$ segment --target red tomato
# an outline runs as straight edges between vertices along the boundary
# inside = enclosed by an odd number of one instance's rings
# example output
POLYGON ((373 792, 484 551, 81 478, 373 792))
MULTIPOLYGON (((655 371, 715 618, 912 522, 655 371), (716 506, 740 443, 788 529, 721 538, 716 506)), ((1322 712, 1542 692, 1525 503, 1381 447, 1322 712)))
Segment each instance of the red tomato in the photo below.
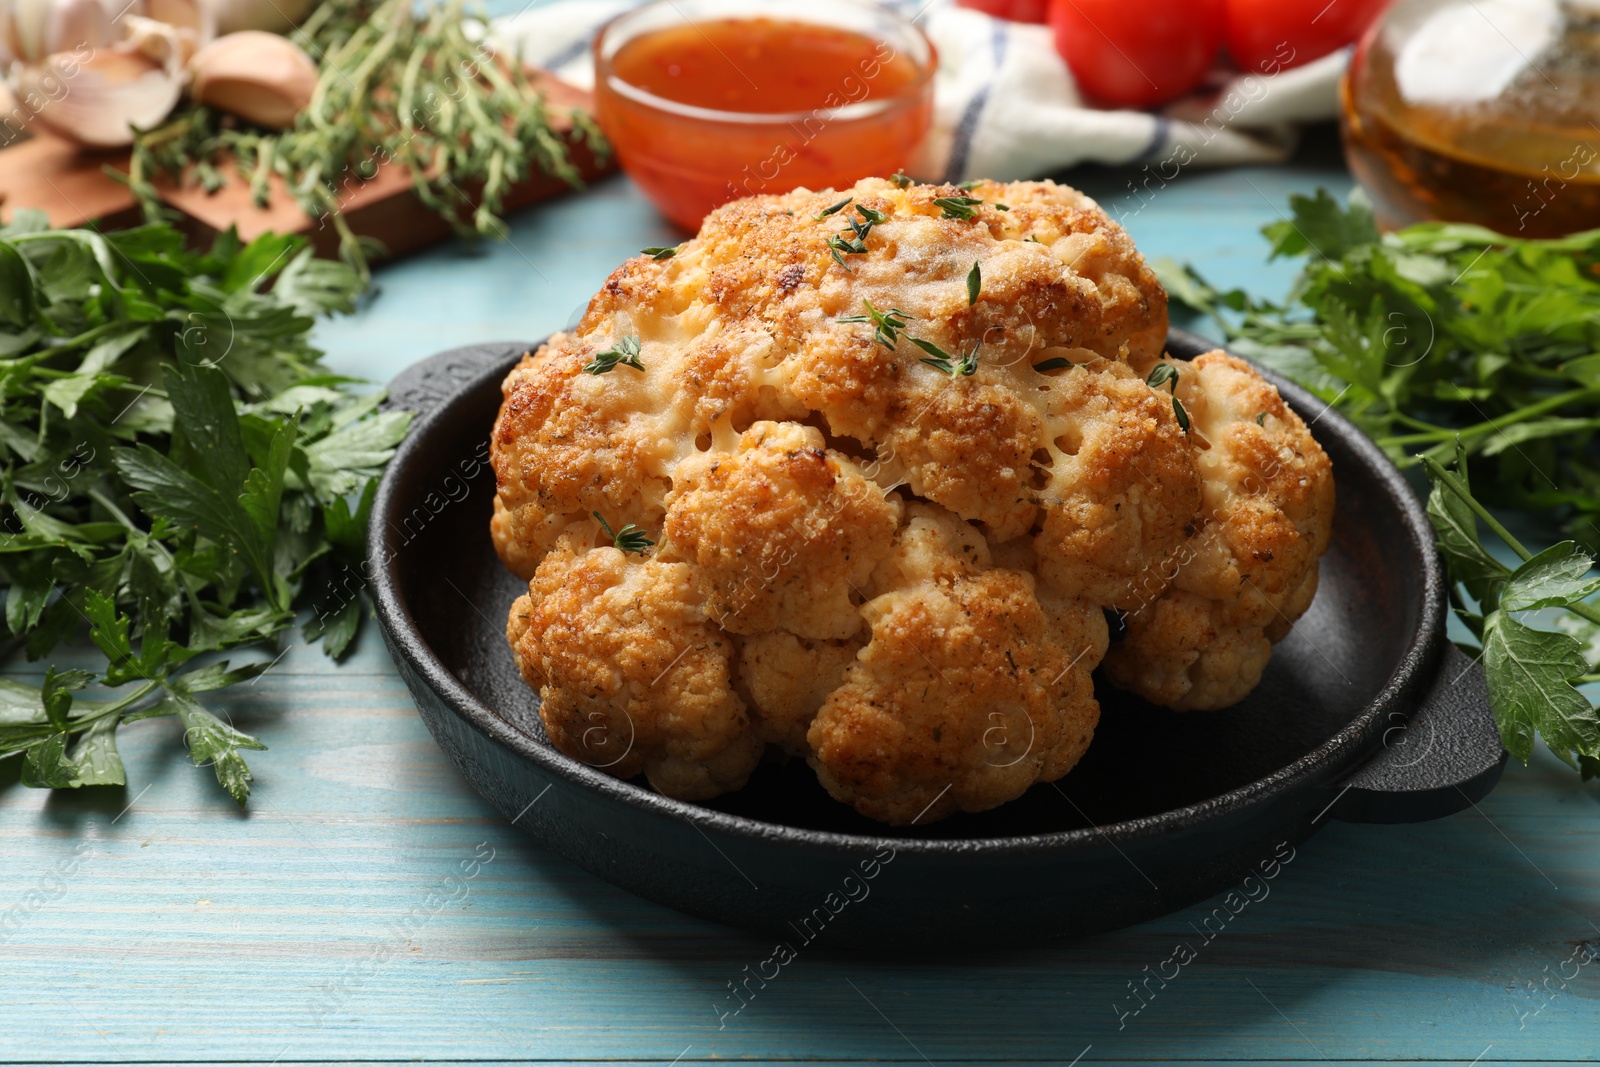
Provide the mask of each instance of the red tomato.
POLYGON ((1043 23, 1047 20, 1049 0, 957 0, 957 5, 977 10, 996 17, 1020 22, 1035 23, 1043 23))
POLYGON ((1271 74, 1318 59, 1358 39, 1388 6, 1389 0, 1225 0, 1225 39, 1230 55, 1242 70, 1271 74))
POLYGON ((1189 91, 1203 80, 1217 54, 1222 38, 1224 0, 1052 0, 1050 14, 1057 49, 1070 66, 1080 88, 1088 95, 1106 104, 1129 107, 1146 107, 1164 103, 1189 91))

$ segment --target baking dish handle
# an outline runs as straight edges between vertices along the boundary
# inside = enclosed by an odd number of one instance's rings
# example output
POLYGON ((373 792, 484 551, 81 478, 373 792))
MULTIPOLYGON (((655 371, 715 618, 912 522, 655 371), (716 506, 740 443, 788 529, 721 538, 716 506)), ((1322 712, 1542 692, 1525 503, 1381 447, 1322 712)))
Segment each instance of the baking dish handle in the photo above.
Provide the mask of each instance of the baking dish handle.
POLYGON ((1337 785, 1338 794, 1328 809, 1333 817, 1352 822, 1381 823, 1410 823, 1439 818, 1467 808, 1486 796, 1499 781, 1507 756, 1491 713, 1483 668, 1448 642, 1428 691, 1409 715, 1397 708, 1378 752, 1337 785))

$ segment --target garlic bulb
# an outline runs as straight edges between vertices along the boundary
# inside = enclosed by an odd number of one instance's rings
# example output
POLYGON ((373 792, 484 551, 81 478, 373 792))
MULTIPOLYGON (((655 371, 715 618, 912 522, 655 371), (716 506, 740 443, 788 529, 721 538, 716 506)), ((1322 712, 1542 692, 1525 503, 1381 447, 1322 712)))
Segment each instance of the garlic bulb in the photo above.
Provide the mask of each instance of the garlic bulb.
POLYGON ((225 35, 248 30, 257 30, 283 34, 303 20, 315 5, 315 0, 202 0, 214 19, 217 33, 225 35))
POLYGON ((47 62, 19 68, 15 76, 15 92, 35 114, 35 119, 57 134, 89 147, 106 148, 126 146, 133 142, 134 127, 147 128, 156 125, 168 115, 181 97, 183 76, 134 49, 114 48, 96 51, 81 60, 73 55, 53 55, 47 62))
POLYGON ((121 34, 114 24, 121 8, 113 8, 101 0, 0 0, 0 43, 9 61, 36 64, 55 54, 70 52, 82 45, 95 50, 111 43, 121 34))
POLYGON ((192 79, 190 93, 195 100, 265 126, 281 128, 292 125, 297 115, 309 104, 318 80, 317 67, 304 51, 284 37, 261 31, 243 31, 222 36, 195 54, 188 66, 192 79))

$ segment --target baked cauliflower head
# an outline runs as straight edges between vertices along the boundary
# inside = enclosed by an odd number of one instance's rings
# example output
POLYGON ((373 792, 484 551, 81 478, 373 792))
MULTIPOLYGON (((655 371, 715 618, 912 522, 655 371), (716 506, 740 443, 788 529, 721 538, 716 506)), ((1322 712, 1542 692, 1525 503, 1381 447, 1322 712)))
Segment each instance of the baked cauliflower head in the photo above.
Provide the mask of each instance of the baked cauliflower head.
POLYGON ((574 330, 555 335, 509 374, 490 449, 499 487, 490 531, 504 563, 530 584, 509 612, 508 639, 552 741, 563 753, 626 778, 642 773, 663 794, 698 801, 740 788, 768 750, 806 759, 833 797, 880 821, 905 825, 994 807, 1067 773, 1088 748, 1100 713, 1091 673, 1175 710, 1226 707, 1251 691, 1272 650, 1311 602, 1333 515, 1331 465, 1300 419, 1247 364, 1217 351, 1188 363, 1165 357, 1166 296, 1123 230, 1082 193, 1048 182, 947 187, 870 179, 848 190, 755 197, 721 207, 671 256, 638 256, 613 273, 574 330), (1120 613, 1126 634, 1112 645, 1105 612, 1120 613))

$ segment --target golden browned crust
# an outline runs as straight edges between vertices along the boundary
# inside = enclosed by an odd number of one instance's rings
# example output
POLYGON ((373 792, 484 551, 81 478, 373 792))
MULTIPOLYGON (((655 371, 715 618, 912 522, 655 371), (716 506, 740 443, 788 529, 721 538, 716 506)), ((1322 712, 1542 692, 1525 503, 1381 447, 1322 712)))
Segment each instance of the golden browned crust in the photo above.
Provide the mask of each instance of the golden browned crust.
POLYGON ((1211 706, 1252 686, 1271 644, 1309 604, 1333 506, 1326 458, 1271 388, 1244 365, 1217 355, 1181 365, 1176 390, 1193 423, 1185 433, 1166 386, 1146 383, 1167 333, 1166 297, 1126 234, 1083 194, 1049 182, 905 187, 872 178, 849 190, 750 198, 720 208, 670 259, 632 258, 610 277, 574 330, 556 335, 509 374, 490 449, 499 487, 490 533, 506 565, 531 581, 507 628, 521 670, 541 690, 547 732, 560 750, 622 776, 642 772, 669 795, 699 799, 740 786, 767 743, 807 757, 832 794, 872 817, 900 823, 992 807, 1069 770, 1087 746, 1098 714, 1089 675, 1108 649, 1102 606, 1134 612, 1129 637, 1110 653, 1112 679, 1172 707, 1211 706), (654 544, 638 554, 620 552, 606 534, 632 524, 654 544), (897 316, 888 333, 854 320, 870 306, 897 316), (871 224, 861 253, 839 245, 851 222, 871 224), (951 213, 938 201, 964 195, 982 201, 951 213))
POLYGON ((1106 676, 1117 686, 1134 692, 1152 702, 1178 710, 1217 708, 1234 703, 1256 686, 1270 657, 1272 644, 1262 628, 1226 624, 1223 604, 1179 589, 1170 589, 1145 608, 1126 617, 1127 633, 1112 649, 1105 662, 1106 676))
POLYGON ((1168 295, 1135 247, 1131 237, 1090 198, 1069 188, 1048 183, 982 183, 975 188, 972 195, 1001 199, 1011 210, 990 222, 996 237, 1039 241, 1073 273, 1095 284, 1100 305, 1100 333, 1096 342, 1082 345, 1106 357, 1125 359, 1142 376, 1164 351, 1168 324, 1168 295))
POLYGON ((762 634, 781 628, 808 639, 847 639, 863 627, 856 605, 875 564, 888 552, 902 509, 847 458, 823 447, 823 434, 813 427, 792 423, 758 422, 742 435, 734 454, 706 452, 679 464, 665 522, 666 540, 657 558, 686 560, 696 565, 691 571, 698 595, 712 619, 729 633, 762 634))
POLYGON ((1273 643, 1286 636, 1292 624, 1310 605, 1316 589, 1318 561, 1330 541, 1335 496, 1330 462, 1299 416, 1289 409, 1276 390, 1243 361, 1216 350, 1189 362, 1174 362, 1179 376, 1176 392, 1191 417, 1204 496, 1190 536, 1174 561, 1172 589, 1135 607, 1129 618, 1129 635, 1108 657, 1107 672, 1114 682, 1153 701, 1179 709, 1217 708, 1236 703, 1256 685, 1273 643))
POLYGON ((830 693, 840 685, 848 668, 865 642, 858 638, 845 641, 816 641, 800 638, 785 630, 778 630, 742 640, 737 681, 758 712, 758 728, 764 740, 779 745, 791 755, 804 756, 811 754, 806 738, 810 724, 830 693))
POLYGON ((1052 382, 1048 480, 1040 493, 1046 516, 1035 542, 1041 576, 1060 594, 1085 598, 1103 606, 1128 609, 1164 591, 1168 571, 1159 564, 1171 558, 1188 537, 1202 495, 1191 442, 1179 425, 1170 397, 1156 391, 1124 365, 1101 361, 1063 372, 1052 382))
POLYGON ((707 621, 692 592, 688 565, 629 559, 613 547, 593 548, 567 534, 541 562, 526 594, 511 607, 507 633, 525 680, 541 690, 540 714, 551 740, 563 752, 625 778, 643 772, 662 793, 686 799, 705 799, 741 787, 759 759, 762 746, 743 703, 730 686, 731 641, 707 621))
POLYGON ((1101 611, 1082 601, 1051 600, 1051 611, 1040 605, 1031 575, 992 567, 984 540, 953 515, 928 505, 913 505, 892 559, 881 571, 887 589, 864 607, 872 637, 812 722, 807 738, 819 779, 832 795, 870 817, 896 824, 931 821, 955 811, 982 811, 1015 798, 1035 783, 1061 777, 1087 749, 1099 713, 1090 675, 1106 649, 1107 632, 1101 611))

